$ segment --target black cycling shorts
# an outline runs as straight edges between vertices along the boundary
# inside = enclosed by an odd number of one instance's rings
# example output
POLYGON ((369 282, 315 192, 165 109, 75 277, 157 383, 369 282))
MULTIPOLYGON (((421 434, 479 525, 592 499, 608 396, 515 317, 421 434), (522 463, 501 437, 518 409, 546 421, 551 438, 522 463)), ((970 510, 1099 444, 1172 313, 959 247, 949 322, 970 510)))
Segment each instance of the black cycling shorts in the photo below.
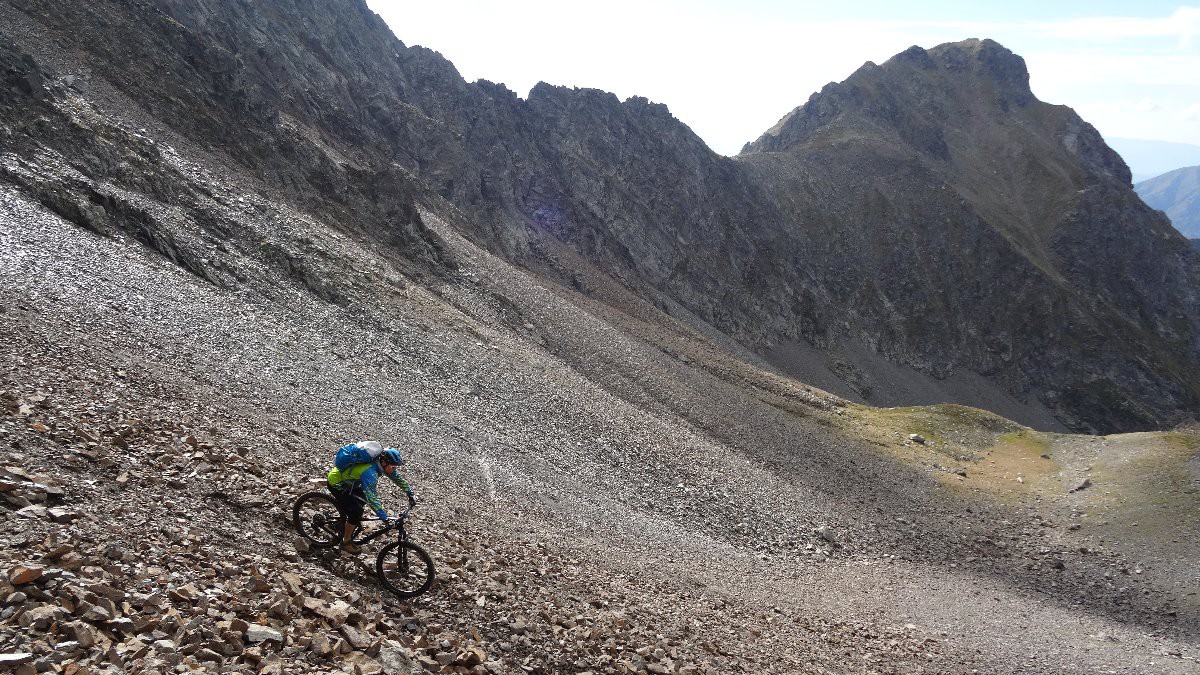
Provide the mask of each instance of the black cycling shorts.
POLYGON ((364 510, 367 500, 360 482, 354 481, 349 485, 344 484, 336 487, 326 484, 329 490, 333 496, 339 508, 346 517, 348 521, 356 525, 361 523, 364 510))

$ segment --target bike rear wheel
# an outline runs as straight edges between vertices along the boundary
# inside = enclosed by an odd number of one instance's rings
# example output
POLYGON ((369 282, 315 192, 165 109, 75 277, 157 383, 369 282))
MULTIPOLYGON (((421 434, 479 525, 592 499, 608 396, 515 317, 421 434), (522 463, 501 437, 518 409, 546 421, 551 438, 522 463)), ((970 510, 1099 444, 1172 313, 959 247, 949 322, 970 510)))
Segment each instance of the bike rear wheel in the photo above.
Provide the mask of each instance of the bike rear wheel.
POLYGON ((428 553, 419 546, 408 541, 399 541, 386 545, 379 554, 376 561, 376 572, 384 586, 390 591, 402 598, 415 597, 427 591, 433 583, 435 573, 432 560, 428 553))
POLYGON ((335 546, 340 542, 343 535, 345 519, 335 501, 330 495, 320 492, 310 492, 298 497, 293 508, 293 523, 299 533, 315 548, 329 548, 335 546))

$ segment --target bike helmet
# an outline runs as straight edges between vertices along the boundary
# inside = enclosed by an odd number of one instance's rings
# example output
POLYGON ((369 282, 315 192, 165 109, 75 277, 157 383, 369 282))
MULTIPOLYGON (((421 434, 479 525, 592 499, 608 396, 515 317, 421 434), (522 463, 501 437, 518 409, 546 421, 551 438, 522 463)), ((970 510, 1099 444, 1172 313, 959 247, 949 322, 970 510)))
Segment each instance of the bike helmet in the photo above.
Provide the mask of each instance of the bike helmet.
POLYGON ((405 464, 404 461, 399 450, 392 448, 387 448, 379 456, 380 461, 385 461, 390 464, 399 465, 405 464))

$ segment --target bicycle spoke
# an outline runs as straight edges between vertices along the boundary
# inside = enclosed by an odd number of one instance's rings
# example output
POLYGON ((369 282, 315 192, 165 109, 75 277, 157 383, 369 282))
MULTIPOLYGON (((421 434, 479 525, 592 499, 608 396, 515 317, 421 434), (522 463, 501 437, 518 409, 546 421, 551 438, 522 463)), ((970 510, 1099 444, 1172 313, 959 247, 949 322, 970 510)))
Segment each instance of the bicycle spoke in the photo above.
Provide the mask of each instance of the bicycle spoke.
POLYGON ((334 500, 324 493, 311 492, 301 496, 293 506, 293 522, 300 534, 314 546, 318 548, 327 548, 335 545, 340 541, 342 529, 342 518, 334 500))
POLYGON ((415 545, 408 542, 397 542, 387 545, 377 558, 376 572, 385 587, 402 597, 413 597, 426 591, 433 582, 434 574, 433 564, 427 553, 415 545))

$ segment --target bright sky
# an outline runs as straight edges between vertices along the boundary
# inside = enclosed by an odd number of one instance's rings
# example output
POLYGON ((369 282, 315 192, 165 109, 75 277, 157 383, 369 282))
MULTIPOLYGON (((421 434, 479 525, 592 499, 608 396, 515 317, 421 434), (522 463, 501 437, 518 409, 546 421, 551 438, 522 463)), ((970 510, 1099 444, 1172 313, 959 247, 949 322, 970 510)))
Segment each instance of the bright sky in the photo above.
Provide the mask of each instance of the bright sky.
POLYGON ((913 44, 927 47, 973 37, 994 39, 1026 59, 1035 96, 1046 102, 1069 105, 1106 136, 1200 144, 1200 6, 1153 0, 1008 0, 986 3, 940 0, 904 4, 890 0, 849 1, 721 0, 605 0, 599 3, 546 0, 366 0, 406 45, 424 45, 450 59, 467 80, 485 79, 502 83, 524 98, 536 82, 613 91, 621 100, 636 94, 665 105, 720 154, 734 154, 828 82, 842 81, 867 60, 880 63, 913 44))

